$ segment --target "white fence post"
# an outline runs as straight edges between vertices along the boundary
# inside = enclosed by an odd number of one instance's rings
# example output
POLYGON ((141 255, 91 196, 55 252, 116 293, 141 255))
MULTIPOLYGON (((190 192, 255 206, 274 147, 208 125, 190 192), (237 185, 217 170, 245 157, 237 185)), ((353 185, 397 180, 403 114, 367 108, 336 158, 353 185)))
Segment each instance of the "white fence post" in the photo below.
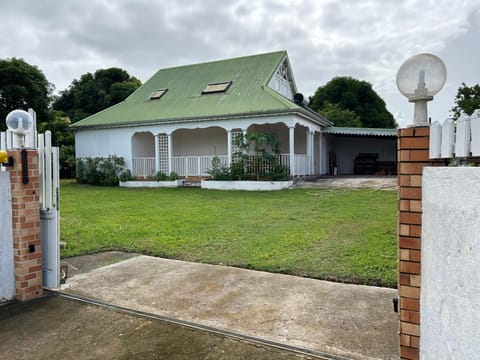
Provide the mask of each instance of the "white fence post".
POLYGON ((442 127, 442 133, 441 140, 442 138, 441 153, 441 158, 450 158, 453 156, 454 138, 454 123, 452 119, 447 118, 444 123, 442 127))
POLYGON ((468 157, 470 152, 469 150, 470 144, 470 117, 463 113, 457 121, 455 141, 455 157, 468 157))
POLYGON ((480 109, 476 109, 471 116, 463 114, 458 118, 455 125, 453 120, 447 118, 441 128, 441 133, 437 122, 432 123, 430 127, 430 143, 429 156, 431 159, 440 158, 467 158, 471 156, 476 157, 480 156, 480 109))
POLYGON ((442 131, 442 128, 439 122, 433 122, 430 127, 429 151, 429 157, 432 158, 439 158, 441 154, 442 131))
POLYGON ((471 133, 471 150, 472 156, 480 156, 480 109, 476 109, 478 110, 475 110, 470 119, 471 133))

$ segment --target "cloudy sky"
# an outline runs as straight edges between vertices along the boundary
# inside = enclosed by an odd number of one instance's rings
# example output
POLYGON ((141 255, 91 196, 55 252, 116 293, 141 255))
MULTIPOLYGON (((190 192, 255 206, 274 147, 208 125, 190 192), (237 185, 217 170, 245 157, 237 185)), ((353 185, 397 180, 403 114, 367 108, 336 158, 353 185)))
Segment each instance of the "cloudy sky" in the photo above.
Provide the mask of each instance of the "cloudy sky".
POLYGON ((429 105, 429 114, 433 120, 444 121, 453 105, 456 92, 462 81, 469 86, 480 83, 480 0, 263 0, 93 0, 89 1, 79 0, 0 0, 0 58, 17 57, 39 67, 58 92, 65 89, 72 81, 87 72, 93 72, 100 68, 121 67, 143 82, 161 68, 287 49, 299 90, 308 96, 335 76, 349 76, 370 82, 402 126, 408 124, 413 116, 413 107, 398 91, 395 84, 396 71, 409 56, 426 52, 439 56, 446 64, 448 73, 446 86, 429 105))

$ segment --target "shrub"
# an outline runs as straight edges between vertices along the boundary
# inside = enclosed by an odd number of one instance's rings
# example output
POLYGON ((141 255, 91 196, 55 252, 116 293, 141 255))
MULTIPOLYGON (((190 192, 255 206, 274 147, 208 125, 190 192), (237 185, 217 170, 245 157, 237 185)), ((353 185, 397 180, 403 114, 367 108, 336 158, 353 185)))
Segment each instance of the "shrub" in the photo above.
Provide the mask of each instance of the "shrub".
POLYGON ((158 173, 154 176, 154 180, 157 181, 166 181, 168 178, 166 174, 162 172, 156 172, 158 173))
POLYGON ((211 168, 207 170, 207 172, 212 180, 232 180, 232 177, 231 172, 228 166, 222 165, 221 166, 220 159, 217 155, 212 160, 212 166, 211 168))
POLYGON ((130 170, 128 169, 120 173, 119 180, 123 182, 129 181, 133 179, 133 177, 130 170))
POLYGON ((113 155, 106 158, 102 158, 98 157, 94 158, 87 157, 87 158, 76 159, 76 177, 78 182, 83 184, 107 186, 117 186, 119 182, 119 174, 122 172, 124 164, 124 158, 113 155))
POLYGON ((175 172, 171 172, 169 176, 168 175, 168 180, 173 181, 179 179, 179 177, 177 173, 175 172))

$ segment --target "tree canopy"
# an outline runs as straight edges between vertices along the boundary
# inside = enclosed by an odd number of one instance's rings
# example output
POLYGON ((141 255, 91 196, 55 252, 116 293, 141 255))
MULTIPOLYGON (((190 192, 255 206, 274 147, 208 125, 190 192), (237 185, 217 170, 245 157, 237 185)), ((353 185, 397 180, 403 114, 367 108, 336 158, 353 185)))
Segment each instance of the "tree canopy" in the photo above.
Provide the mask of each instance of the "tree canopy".
POLYGON ((51 102, 51 96, 54 86, 48 82, 42 71, 35 66, 28 64, 24 60, 15 58, 9 59, 0 59, 0 131, 5 129, 5 119, 7 114, 14 109, 21 109, 26 110, 31 107, 36 111, 38 122, 41 123, 49 121, 52 116, 49 110, 51 102))
POLYGON ((351 77, 335 77, 322 87, 321 85, 310 99, 309 106, 314 110, 324 115, 331 120, 338 126, 381 128, 395 128, 397 125, 392 114, 386 108, 386 104, 373 89, 370 83, 358 80, 351 77), (329 113, 332 118, 327 117, 329 113), (360 121, 360 126, 357 122, 360 121))
POLYGON ((61 92, 61 94, 53 104, 54 109, 62 111, 70 118, 73 123, 115 104, 122 101, 141 85, 141 81, 131 76, 126 71, 118 68, 109 68, 107 69, 98 69, 94 74, 88 73, 81 76, 79 80, 75 79, 67 89, 61 92))
POLYGON ((476 109, 480 109, 480 86, 479 84, 469 87, 463 82, 457 92, 455 99, 455 104, 452 108, 453 117, 455 120, 459 118, 462 113, 466 113, 467 115, 471 115, 476 109))

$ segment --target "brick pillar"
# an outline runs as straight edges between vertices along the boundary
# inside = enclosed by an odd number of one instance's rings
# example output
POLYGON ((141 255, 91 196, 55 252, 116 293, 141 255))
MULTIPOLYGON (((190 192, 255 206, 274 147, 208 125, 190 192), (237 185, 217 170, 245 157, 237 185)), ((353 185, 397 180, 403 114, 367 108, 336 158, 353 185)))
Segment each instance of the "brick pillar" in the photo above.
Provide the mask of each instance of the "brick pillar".
POLYGON ((11 179, 12 213, 14 260, 14 268, 16 291, 16 299, 20 301, 27 301, 43 295, 42 287, 43 283, 42 274, 42 256, 40 240, 40 225, 39 180, 38 155, 36 150, 26 150, 27 154, 28 173, 29 179, 28 185, 23 183, 22 172, 22 161, 21 150, 11 150, 8 154, 14 158, 14 164, 13 168, 9 168, 11 179))
POLYGON ((429 127, 416 127, 398 130, 398 183, 399 187, 398 206, 398 288, 400 316, 399 328, 400 359, 419 359, 420 327, 420 297, 421 275, 421 234, 422 212, 422 172, 424 166, 438 165, 439 161, 430 161, 429 156, 429 127))

